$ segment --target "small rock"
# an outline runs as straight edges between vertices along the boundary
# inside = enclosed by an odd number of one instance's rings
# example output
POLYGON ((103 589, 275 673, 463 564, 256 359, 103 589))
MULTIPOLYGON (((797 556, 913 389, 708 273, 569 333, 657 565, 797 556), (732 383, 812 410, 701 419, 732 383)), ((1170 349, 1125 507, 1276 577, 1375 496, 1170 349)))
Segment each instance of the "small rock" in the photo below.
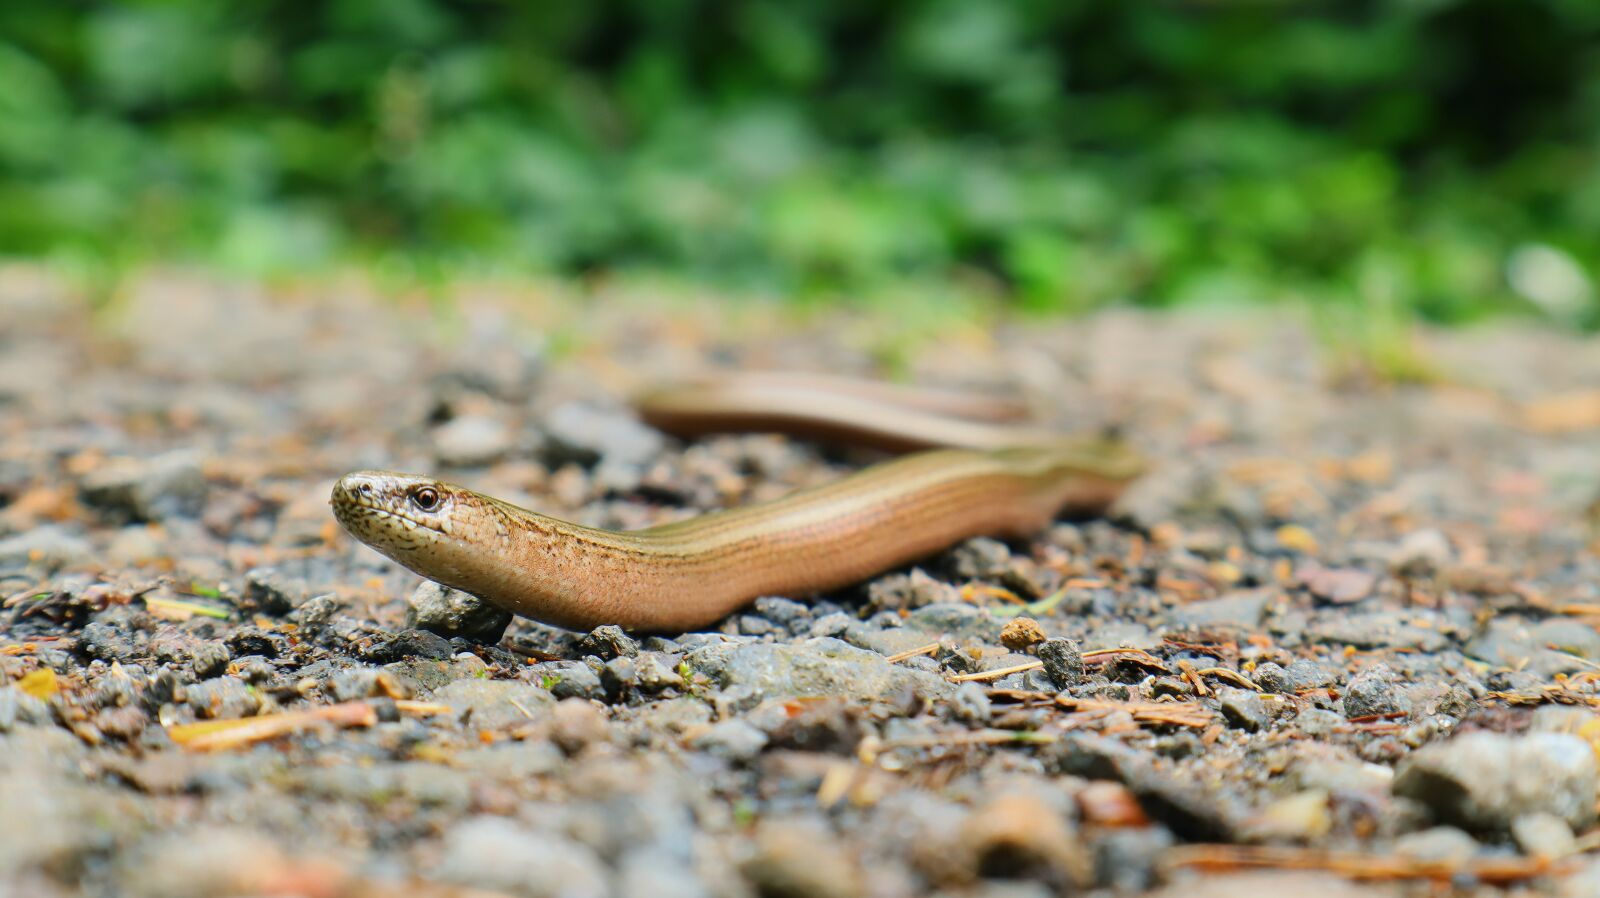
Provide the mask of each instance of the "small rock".
POLYGON ((570 698, 559 701, 551 711, 551 738, 566 754, 575 755, 591 744, 605 742, 609 739, 610 726, 603 712, 596 705, 585 699, 570 698))
POLYGON ((1284 694, 1296 691, 1293 682, 1284 668, 1274 662, 1266 662, 1257 666, 1252 674, 1252 680, 1266 692, 1276 694, 1284 694))
POLYGON ((604 625, 596 628, 578 641, 577 648, 581 654, 595 656, 603 660, 607 660, 619 657, 636 657, 639 653, 639 645, 618 626, 612 625, 604 625))
POLYGON ((1447 537, 1439 530, 1430 528, 1411 532, 1403 538, 1391 558, 1391 569, 1399 576, 1411 578, 1432 576, 1451 562, 1453 558, 1453 550, 1447 537))
POLYGON ((934 578, 918 567, 905 574, 895 574, 878 578, 868 585, 868 598, 871 608, 893 610, 913 609, 936 603, 954 603, 960 601, 960 591, 954 586, 934 578))
POLYGON ((531 898, 604 898, 608 893, 605 869, 591 849, 550 831, 533 830, 510 819, 479 815, 456 823, 445 833, 443 855, 433 874, 444 881, 531 898))
POLYGON ((550 693, 533 685, 507 680, 491 680, 468 677, 455 680, 434 691, 429 700, 450 706, 458 716, 465 716, 473 730, 499 730, 519 727, 540 719, 555 702, 550 693))
POLYGON ((757 598, 753 607, 758 614, 777 624, 790 628, 810 617, 811 609, 803 603, 786 598, 769 596, 757 598))
POLYGON ((601 700, 605 699, 605 690, 597 672, 586 664, 574 662, 561 663, 549 673, 551 693, 558 698, 580 698, 601 700))
POLYGON ((248 612, 258 612, 273 616, 281 616, 289 613, 305 598, 306 592, 304 584, 294 584, 275 568, 254 568, 246 573, 241 608, 248 612))
POLYGON ((1043 663, 1045 672, 1050 681, 1059 690, 1065 690, 1083 683, 1085 679, 1085 669, 1078 642, 1064 638, 1055 638, 1047 640, 1036 648, 1036 654, 1043 663))
POLYGON ((213 719, 234 719, 255 714, 261 708, 261 695, 235 676, 223 676, 186 687, 184 691, 184 700, 199 717, 213 719))
POLYGON ((969 580, 998 578, 1004 575, 1010 567, 1011 557, 1010 549, 1004 542, 986 537, 977 537, 961 544, 948 552, 948 566, 952 575, 959 579, 969 580))
POLYGON ((1513 839, 1525 854, 1531 857, 1560 858, 1574 853, 1578 847, 1576 837, 1570 824, 1565 819, 1547 812, 1536 812, 1517 817, 1511 822, 1510 831, 1513 839))
POLYGON ((824 826, 804 822, 770 821, 762 824, 757 833, 753 854, 741 866, 741 870, 757 895, 773 898, 855 898, 865 893, 864 877, 855 860, 855 852, 838 842, 824 826))
POLYGON ((1012 618, 1002 629, 999 638, 1002 645, 1012 652, 1022 652, 1047 639, 1046 635, 1037 621, 1029 617, 1020 616, 1012 618))
POLYGON ((809 630, 809 635, 814 638, 819 637, 838 637, 846 633, 857 621, 843 612, 834 612, 822 616, 813 621, 809 630))
POLYGON ((956 719, 976 725, 982 725, 988 722, 992 713, 992 703, 983 687, 975 682, 966 682, 959 685, 949 700, 951 712, 956 719))
POLYGON ((818 638, 794 644, 726 644, 709 646, 689 652, 684 658, 692 669, 713 679, 723 688, 746 687, 760 700, 773 697, 816 697, 839 696, 870 700, 892 700, 904 692, 927 696, 942 696, 951 689, 940 677, 889 663, 878 653, 861 649, 836 639, 818 638))
POLYGON ((1471 835, 1453 826, 1437 826, 1428 829, 1402 835, 1395 840, 1394 850, 1397 855, 1421 861, 1449 863, 1458 863, 1471 859, 1478 851, 1478 845, 1471 835))
POLYGON ((1091 876, 1092 862, 1084 843, 1061 812, 1038 795, 1023 793, 1009 793, 995 797, 972 811, 961 825, 959 843, 951 848, 969 855, 971 872, 981 878, 999 877, 1042 880, 1058 891, 1087 884, 1091 876))
POLYGON ((1335 674, 1323 665, 1308 659, 1300 659, 1293 662, 1285 671, 1292 687, 1291 691, 1295 691, 1327 687, 1335 682, 1335 674))
POLYGON ((0 570, 20 569, 33 564, 51 571, 85 562, 94 550, 88 541, 58 525, 43 525, 0 540, 0 570))
POLYGON ((1352 568, 1338 569, 1315 566, 1299 572, 1299 581, 1314 597, 1331 604, 1350 604, 1361 600, 1371 595, 1377 583, 1377 576, 1369 572, 1352 568))
POLYGON ((191 652, 190 661, 191 669, 198 679, 207 679, 218 676, 225 672, 232 656, 227 646, 221 643, 208 641, 197 644, 191 652))
POLYGON ((432 437, 434 457, 441 465, 455 467, 469 467, 487 465, 501 458, 513 447, 513 434, 503 421, 487 415, 469 414, 454 418, 433 430, 432 437))
POLYGON ((1232 627, 1244 630, 1254 630, 1259 627, 1268 607, 1277 595, 1271 589, 1254 589, 1206 601, 1193 602, 1178 606, 1171 613, 1172 625, 1181 628, 1201 628, 1232 627))
POLYGON ((200 453, 190 450, 178 450, 146 459, 120 458, 111 460, 83 477, 80 483, 80 494, 84 504, 101 512, 110 520, 119 523, 140 523, 161 521, 173 517, 192 517, 198 514, 205 499, 206 485, 202 472, 200 453))
POLYGON ((692 743, 694 748, 714 754, 732 761, 741 762, 750 760, 760 753, 768 741, 768 736, 754 726, 740 719, 730 719, 713 725, 695 738, 692 743))
POLYGON ((304 630, 316 630, 329 622, 343 605, 336 595, 330 593, 314 596, 289 613, 288 620, 304 630))
POLYGON ((1353 678, 1347 686, 1343 701, 1346 717, 1351 719, 1370 718, 1409 711, 1409 700, 1399 692, 1395 676, 1385 665, 1377 665, 1353 678))
POLYGON ((571 462, 590 467, 603 459, 618 464, 644 464, 659 454, 663 446, 663 439, 660 433, 644 425, 626 413, 579 403, 567 403, 554 408, 544 420, 546 443, 542 453, 544 462, 553 468, 571 462))
POLYGON ((423 581, 407 600, 406 625, 408 629, 426 631, 444 639, 462 637, 484 645, 498 644, 513 617, 511 612, 505 611, 472 595, 432 581, 423 581))
POLYGON ((1503 833, 1517 817, 1537 813, 1553 813, 1576 831, 1586 830, 1593 821, 1600 775, 1594 751, 1584 739, 1569 734, 1538 733, 1516 736, 1477 730, 1444 742, 1424 746, 1403 762, 1392 785, 1394 794, 1415 799, 1427 806, 1438 820, 1478 832, 1503 833))
POLYGON ((634 658, 623 656, 614 658, 605 663, 599 672, 600 679, 609 701, 615 702, 621 700, 629 689, 638 681, 634 658))
POLYGON ((652 693, 658 693, 670 689, 682 689, 685 685, 683 678, 677 671, 675 666, 670 666, 663 661, 660 654, 652 652, 641 654, 635 662, 635 675, 640 689, 652 693))
POLYGON ((412 658, 431 660, 446 660, 454 656, 455 650, 449 641, 440 635, 422 629, 406 629, 366 653, 362 659, 381 664, 412 658))
POLYGON ((1234 688, 1223 688, 1218 691, 1219 711, 1230 726, 1249 732, 1258 732, 1271 726, 1272 716, 1258 694, 1250 690, 1234 688))

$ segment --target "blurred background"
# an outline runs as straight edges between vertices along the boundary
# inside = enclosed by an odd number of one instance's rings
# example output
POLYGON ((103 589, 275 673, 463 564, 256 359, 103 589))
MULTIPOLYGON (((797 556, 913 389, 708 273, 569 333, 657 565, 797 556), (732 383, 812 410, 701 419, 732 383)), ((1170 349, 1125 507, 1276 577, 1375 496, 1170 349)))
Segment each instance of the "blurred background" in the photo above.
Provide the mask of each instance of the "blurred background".
POLYGON ((1383 322, 1464 322, 1507 313, 1585 329, 1600 326, 1594 281, 1600 265, 1600 4, 1586 0, 1370 0, 1364 2, 995 0, 519 3, 418 0, 77 2, 10 0, 0 5, 0 255, 50 263, 107 283, 134 269, 177 263, 270 278, 360 267, 418 280, 488 275, 658 279, 810 303, 864 302, 922 291, 1049 313, 1113 305, 1302 304, 1383 322))

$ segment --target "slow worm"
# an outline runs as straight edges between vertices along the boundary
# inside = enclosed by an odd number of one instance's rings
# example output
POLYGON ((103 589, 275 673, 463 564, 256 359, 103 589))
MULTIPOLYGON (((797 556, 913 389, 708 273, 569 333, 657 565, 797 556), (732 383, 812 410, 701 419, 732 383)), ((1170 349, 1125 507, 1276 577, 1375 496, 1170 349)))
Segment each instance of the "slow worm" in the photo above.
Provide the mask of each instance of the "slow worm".
POLYGON ((1057 514, 1101 512, 1144 467, 1137 453, 1116 440, 1065 437, 971 418, 983 408, 960 396, 906 393, 879 385, 855 390, 848 381, 758 375, 728 378, 647 393, 637 402, 642 418, 681 435, 723 430, 776 429, 894 449, 939 445, 954 447, 916 452, 778 499, 626 533, 585 527, 543 515, 430 477, 377 471, 353 472, 336 483, 331 500, 337 520, 356 538, 417 573, 520 615, 578 631, 609 623, 644 632, 679 632, 708 626, 760 595, 809 595, 849 585, 976 535, 1023 536, 1047 526, 1057 514))

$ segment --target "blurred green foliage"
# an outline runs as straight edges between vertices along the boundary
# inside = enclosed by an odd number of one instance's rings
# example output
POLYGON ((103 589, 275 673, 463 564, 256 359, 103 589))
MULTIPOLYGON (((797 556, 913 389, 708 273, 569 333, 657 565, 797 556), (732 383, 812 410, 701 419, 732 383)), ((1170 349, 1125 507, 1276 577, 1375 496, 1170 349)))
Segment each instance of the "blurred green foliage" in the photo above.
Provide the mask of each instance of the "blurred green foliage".
POLYGON ((1151 304, 1294 300, 1372 306, 1452 322, 1503 309, 1533 309, 1573 323, 1597 323, 1593 277, 1600 260, 1600 4, 1589 0, 1006 0, 751 0, 622 0, 586 4, 432 0, 10 1, 0 5, 0 252, 109 266, 181 259, 274 274, 359 262, 408 271, 663 272, 785 294, 869 295, 890 285, 941 283, 1006 295, 1027 308, 1072 310, 1124 299, 1151 304))

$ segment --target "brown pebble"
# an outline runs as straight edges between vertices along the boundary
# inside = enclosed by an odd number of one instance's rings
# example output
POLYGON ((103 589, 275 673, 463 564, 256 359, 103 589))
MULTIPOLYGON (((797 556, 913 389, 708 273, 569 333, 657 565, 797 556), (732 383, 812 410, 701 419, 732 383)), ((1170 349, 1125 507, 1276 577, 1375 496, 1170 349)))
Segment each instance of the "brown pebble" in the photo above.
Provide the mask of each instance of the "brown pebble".
POLYGON ((1046 640, 1046 635, 1037 621, 1031 618, 1019 616, 1008 622, 1002 630, 999 637, 1003 646, 1012 651, 1019 652, 1025 651, 1033 646, 1046 640))

